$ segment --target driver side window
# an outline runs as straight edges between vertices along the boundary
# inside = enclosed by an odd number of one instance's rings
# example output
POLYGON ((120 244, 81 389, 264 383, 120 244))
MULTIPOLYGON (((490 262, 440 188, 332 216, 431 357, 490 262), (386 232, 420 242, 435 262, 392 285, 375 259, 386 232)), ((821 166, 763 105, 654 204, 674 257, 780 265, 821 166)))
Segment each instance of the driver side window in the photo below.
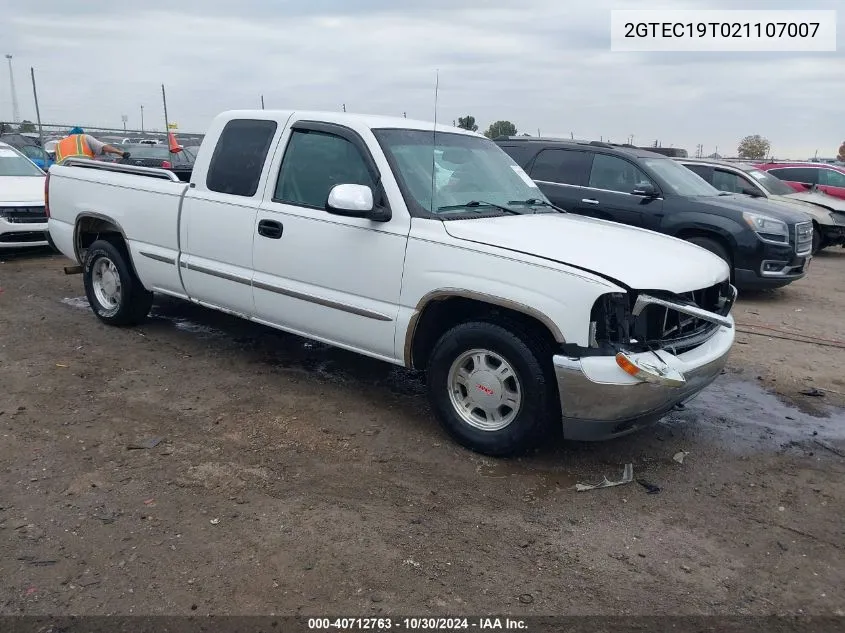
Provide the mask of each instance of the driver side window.
POLYGON ((330 192, 333 187, 340 184, 356 184, 369 186, 376 196, 375 183, 358 148, 344 138, 329 133, 306 130, 293 130, 280 170, 273 201, 302 206, 324 209, 330 192))
POLYGON ((654 186, 650 179, 638 168, 626 160, 614 156, 603 154, 595 154, 587 187, 630 194, 640 185, 646 184, 654 186))
POLYGON ((743 193, 743 189, 758 189, 737 175, 729 172, 717 169, 714 173, 713 180, 713 186, 721 191, 735 193, 743 193))

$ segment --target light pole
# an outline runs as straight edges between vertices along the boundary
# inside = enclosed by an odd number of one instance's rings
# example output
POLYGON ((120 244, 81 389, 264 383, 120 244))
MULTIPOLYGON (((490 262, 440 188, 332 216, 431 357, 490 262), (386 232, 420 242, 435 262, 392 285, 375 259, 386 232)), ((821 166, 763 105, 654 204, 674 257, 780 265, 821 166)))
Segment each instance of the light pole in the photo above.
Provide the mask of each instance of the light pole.
POLYGON ((125 133, 126 131, 126 127, 128 119, 128 116, 124 114, 125 115, 121 115, 121 119, 123 124, 123 129, 125 133))
POLYGON ((8 61, 10 86, 12 103, 13 123, 19 123, 20 117, 18 104, 13 74, 12 62, 13 56, 9 54, 4 55, 8 61))
POLYGON ((140 104, 141 122, 141 132, 144 133, 144 106, 140 104))

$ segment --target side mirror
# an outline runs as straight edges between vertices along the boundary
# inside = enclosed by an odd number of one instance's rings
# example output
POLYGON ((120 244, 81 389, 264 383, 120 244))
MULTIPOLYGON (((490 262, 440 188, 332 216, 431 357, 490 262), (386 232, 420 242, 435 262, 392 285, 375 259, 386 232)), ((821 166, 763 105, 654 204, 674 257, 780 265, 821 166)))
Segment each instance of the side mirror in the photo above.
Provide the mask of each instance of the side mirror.
POLYGON ((341 184, 333 187, 330 191, 326 205, 326 210, 330 213, 347 217, 355 217, 368 218, 375 221, 387 221, 391 218, 389 210, 375 207, 373 193, 369 186, 356 184, 341 184))
POLYGON ((741 193, 756 198, 762 197, 762 193, 755 188, 747 187, 743 188, 741 193))
POLYGON ((641 196, 647 198, 654 198, 658 195, 656 190, 652 184, 648 183, 643 183, 636 186, 632 193, 634 195, 641 196))

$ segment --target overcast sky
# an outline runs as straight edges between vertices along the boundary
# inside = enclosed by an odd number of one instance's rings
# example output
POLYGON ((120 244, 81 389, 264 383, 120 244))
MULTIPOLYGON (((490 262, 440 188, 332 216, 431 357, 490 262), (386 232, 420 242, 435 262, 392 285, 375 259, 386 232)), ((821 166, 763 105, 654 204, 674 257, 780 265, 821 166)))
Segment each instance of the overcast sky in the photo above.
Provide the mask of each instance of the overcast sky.
MULTIPOLYGON (((845 5, 839 0, 650 0, 237 0, 145 0, 141 2, 106 0, 6 0, 0 30, 3 53, 12 53, 21 117, 35 120, 29 68, 35 66, 43 122, 121 127, 121 114, 129 115, 129 127, 140 128, 140 106, 144 104, 146 127, 164 128, 159 84, 166 83, 170 118, 184 131, 202 132, 213 116, 224 109, 259 107, 262 93, 268 108, 337 110, 346 102, 348 111, 397 115, 429 120, 433 117, 435 69, 440 69, 439 120, 449 122, 464 114, 474 115, 482 129, 498 118, 512 120, 521 132, 623 141, 633 133, 636 145, 656 140, 693 151, 702 142, 706 153, 734 154, 740 137, 756 132, 770 138, 775 156, 834 156, 845 135, 845 5), (836 53, 803 54, 727 53, 623 53, 610 51, 610 8, 681 8, 839 9, 836 53)), ((0 119, 10 120, 12 112, 6 67, 0 74, 0 119)))

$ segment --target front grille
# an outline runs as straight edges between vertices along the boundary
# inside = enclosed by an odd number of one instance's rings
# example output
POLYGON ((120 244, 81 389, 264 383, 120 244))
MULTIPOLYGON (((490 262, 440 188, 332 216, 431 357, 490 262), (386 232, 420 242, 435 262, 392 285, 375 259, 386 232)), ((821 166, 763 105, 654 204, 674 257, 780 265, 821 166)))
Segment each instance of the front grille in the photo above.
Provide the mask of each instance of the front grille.
POLYGON ((813 225, 811 221, 809 222, 805 222, 797 223, 795 227, 795 250, 797 255, 807 255, 812 251, 813 233, 813 225))
MULTIPOLYGON (((640 343, 652 348, 662 348, 674 353, 680 353, 699 345, 713 335, 719 326, 716 324, 697 317, 681 313, 671 308, 657 305, 647 305, 634 321, 631 336, 640 343)), ((665 298, 675 301, 687 301, 704 310, 724 316, 730 312, 734 294, 729 282, 725 281, 710 287, 665 298)))
POLYGON ((30 231, 28 232, 17 232, 0 234, 0 243, 19 243, 42 242, 47 240, 47 233, 44 231, 30 231))
POLYGON ((47 222, 47 218, 45 210, 43 206, 22 207, 0 207, 0 218, 10 223, 26 224, 37 223, 43 223, 47 222))

